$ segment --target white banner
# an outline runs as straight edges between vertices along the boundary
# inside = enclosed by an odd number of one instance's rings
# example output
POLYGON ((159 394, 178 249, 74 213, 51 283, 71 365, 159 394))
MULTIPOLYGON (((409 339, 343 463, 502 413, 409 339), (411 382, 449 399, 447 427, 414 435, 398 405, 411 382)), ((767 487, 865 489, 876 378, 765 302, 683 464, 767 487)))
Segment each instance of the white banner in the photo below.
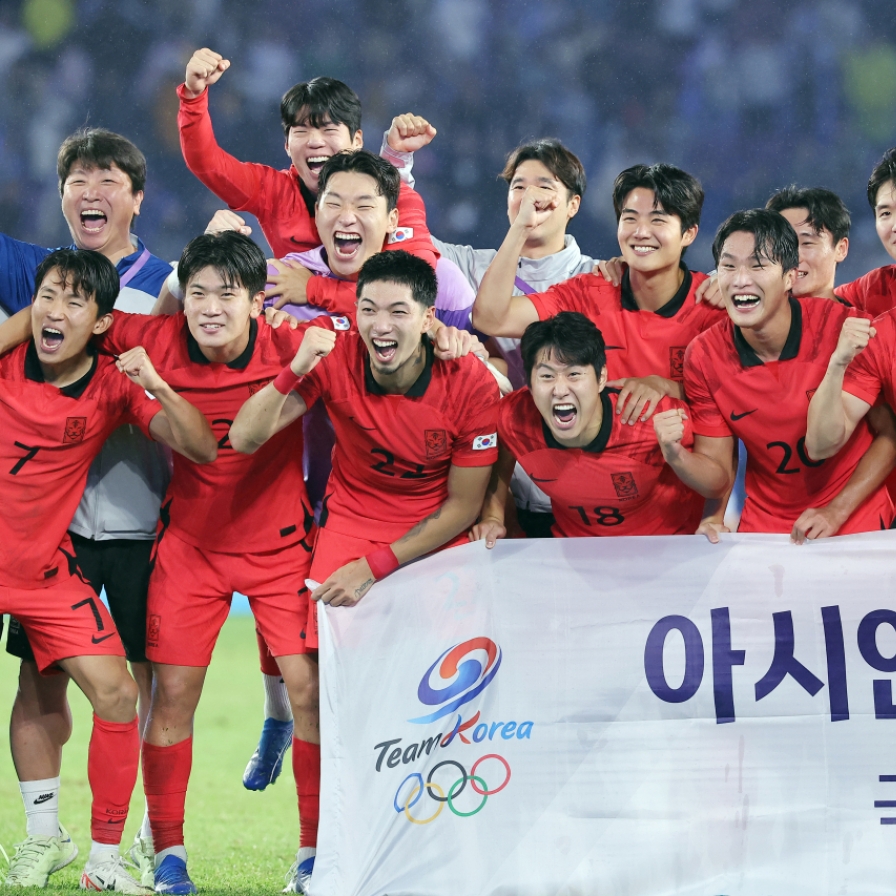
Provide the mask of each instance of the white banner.
POLYGON ((801 896, 893 894, 896 889, 896 592, 896 533, 873 533, 793 547, 784 536, 729 536, 713 547, 701 537, 609 538, 501 542, 491 553, 480 543, 457 548, 400 570, 375 587, 357 608, 321 613, 323 760, 319 852, 313 880, 313 896, 686 896, 801 896))

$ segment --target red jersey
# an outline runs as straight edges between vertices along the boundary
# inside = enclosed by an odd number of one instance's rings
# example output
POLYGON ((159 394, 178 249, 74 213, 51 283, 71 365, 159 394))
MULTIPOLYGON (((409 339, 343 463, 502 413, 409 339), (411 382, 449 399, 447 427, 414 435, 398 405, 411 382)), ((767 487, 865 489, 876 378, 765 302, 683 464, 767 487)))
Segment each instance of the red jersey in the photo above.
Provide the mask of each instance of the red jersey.
POLYGON ((868 346, 851 362, 846 371, 843 389, 872 405, 876 403, 879 394, 883 392, 886 403, 892 408, 896 407, 896 344, 896 309, 881 315, 872 322, 877 334, 869 341, 868 346))
MULTIPOLYGON (((615 411, 618 390, 604 390, 601 394, 603 417, 600 432, 589 445, 582 448, 568 448, 557 441, 539 412, 528 388, 521 388, 500 402, 498 425, 499 438, 536 484, 550 497, 555 519, 554 534, 560 537, 693 534, 700 523, 704 499, 685 486, 664 459, 651 422, 623 425, 615 411)), ((683 401, 663 397, 656 412, 687 407, 683 401)), ((690 422, 686 419, 683 443, 687 448, 694 445, 690 422)))
MULTIPOLYGON (((803 510, 828 504, 845 486, 874 438, 864 420, 841 451, 826 460, 811 460, 805 449, 808 403, 824 376, 845 319, 863 315, 836 302, 817 298, 789 299, 793 321, 779 361, 763 363, 729 318, 694 340, 685 357, 685 386, 692 413, 695 434, 711 437, 734 437, 743 440, 747 450, 746 495, 739 531, 789 533, 803 510)), ((889 527, 894 508, 883 484, 855 511, 840 530, 840 535, 889 527)))
POLYGON ((137 424, 147 435, 151 419, 162 410, 160 404, 119 372, 111 358, 95 356, 90 371, 77 381, 60 389, 45 382, 34 344, 30 340, 0 358, 0 433, 0 499, 5 507, 0 517, 0 584, 13 587, 36 588, 49 585, 65 563, 74 565, 74 551, 66 531, 84 492, 89 466, 111 432, 122 424, 137 424))
POLYGON ((685 349, 694 337, 722 319, 726 313, 705 303, 695 304, 694 293, 708 275, 690 271, 682 264, 684 278, 677 294, 656 312, 638 309, 631 289, 628 270, 624 273, 621 285, 615 287, 599 275, 589 273, 581 274, 550 287, 546 292, 527 296, 533 303, 542 321, 562 311, 580 312, 594 322, 601 332, 606 344, 608 374, 610 379, 656 375, 679 382, 683 381, 682 367, 685 349))
POLYGON ((896 265, 889 265, 872 270, 856 280, 836 288, 835 293, 856 308, 873 317, 883 314, 896 307, 896 265))
POLYGON ((227 553, 261 552, 296 544, 312 532, 313 519, 303 479, 302 420, 283 429, 252 455, 239 454, 231 447, 228 437, 231 424, 244 401, 269 382, 293 359, 308 324, 292 331, 289 327, 272 328, 251 320, 250 340, 243 354, 229 363, 211 363, 202 353, 182 314, 153 316, 114 313, 115 321, 103 337, 104 348, 119 352, 142 344, 165 381, 206 416, 218 440, 218 457, 212 464, 198 464, 175 454, 173 475, 162 510, 162 521, 184 541, 202 549, 227 553))
MULTIPOLYGON (((208 89, 192 100, 184 96, 185 84, 176 88, 180 102, 178 120, 182 153, 188 168, 204 185, 236 211, 247 211, 255 215, 275 255, 280 258, 292 252, 302 252, 317 248, 321 243, 314 221, 315 197, 302 182, 294 166, 282 171, 259 163, 241 162, 223 150, 216 142, 208 109, 208 89)), ((384 249, 400 248, 422 258, 434 267, 439 256, 427 228, 425 206, 419 194, 402 182, 397 205, 402 239, 386 245, 384 249)), ((311 304, 323 307, 339 297, 341 306, 352 306, 355 299, 355 283, 315 276, 307 285, 307 300, 311 304)))
POLYGON ((320 518, 320 526, 344 535, 392 543, 446 502, 450 466, 477 467, 493 465, 497 457, 497 422, 499 391, 495 379, 481 361, 472 355, 450 361, 434 359, 431 343, 426 339, 426 362, 423 372, 405 395, 386 394, 372 376, 366 347, 357 332, 340 334, 330 355, 301 380, 296 390, 310 408, 321 397, 336 431, 332 471, 320 518))

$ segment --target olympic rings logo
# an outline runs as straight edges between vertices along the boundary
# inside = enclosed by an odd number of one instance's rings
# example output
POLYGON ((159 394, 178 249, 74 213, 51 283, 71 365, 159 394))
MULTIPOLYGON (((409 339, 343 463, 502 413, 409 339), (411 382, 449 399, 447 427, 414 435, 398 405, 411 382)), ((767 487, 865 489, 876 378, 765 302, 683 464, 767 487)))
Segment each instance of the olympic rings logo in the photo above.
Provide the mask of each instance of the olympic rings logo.
POLYGON ((458 817, 468 817, 478 814, 485 806, 489 797, 504 790, 511 779, 511 769, 506 759, 498 754, 486 754, 476 761, 468 774, 463 765, 455 760, 442 760, 431 768, 425 783, 421 773, 415 772, 408 775, 400 784, 393 799, 393 807, 398 814, 404 814, 408 821, 417 825, 425 825, 433 822, 447 805, 450 811, 458 817), (500 785, 490 789, 483 777, 477 774, 479 767, 488 759, 496 760, 504 766, 504 778, 500 785), (482 798, 471 811, 463 811, 455 805, 455 801, 464 791, 469 782, 472 791, 482 798), (444 766, 454 766, 461 775, 446 790, 434 780, 437 771, 444 766), (424 792, 436 803, 436 810, 428 815, 414 815, 411 811, 422 799, 424 792))

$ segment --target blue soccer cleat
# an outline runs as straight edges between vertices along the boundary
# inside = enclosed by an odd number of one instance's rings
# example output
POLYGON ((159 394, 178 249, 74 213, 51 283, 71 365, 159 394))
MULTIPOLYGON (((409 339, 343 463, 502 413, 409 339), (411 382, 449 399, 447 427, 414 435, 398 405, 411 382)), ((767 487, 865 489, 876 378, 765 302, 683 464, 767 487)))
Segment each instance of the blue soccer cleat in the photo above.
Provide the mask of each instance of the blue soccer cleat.
POLYGON ((185 861, 175 855, 167 855, 155 870, 154 889, 156 893, 172 894, 172 896, 184 896, 197 893, 197 889, 189 877, 185 861))
POLYGON ((254 791, 262 791, 270 784, 274 783, 281 773, 284 755, 291 745, 294 726, 293 721, 283 721, 267 718, 264 723, 259 743, 246 768, 243 777, 243 784, 246 789, 254 791))

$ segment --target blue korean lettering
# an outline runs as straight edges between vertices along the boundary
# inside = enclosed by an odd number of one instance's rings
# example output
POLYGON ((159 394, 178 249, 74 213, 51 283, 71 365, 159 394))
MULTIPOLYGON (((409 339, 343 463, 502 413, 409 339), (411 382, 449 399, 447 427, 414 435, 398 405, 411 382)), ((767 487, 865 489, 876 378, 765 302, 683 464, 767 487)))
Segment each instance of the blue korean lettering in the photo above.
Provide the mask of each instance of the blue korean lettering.
POLYGON ((755 685, 755 695, 757 702, 769 694, 789 675, 805 690, 814 697, 824 685, 810 670, 795 658, 794 628, 791 611, 773 613, 773 622, 775 637, 775 649, 771 665, 767 672, 755 685))

